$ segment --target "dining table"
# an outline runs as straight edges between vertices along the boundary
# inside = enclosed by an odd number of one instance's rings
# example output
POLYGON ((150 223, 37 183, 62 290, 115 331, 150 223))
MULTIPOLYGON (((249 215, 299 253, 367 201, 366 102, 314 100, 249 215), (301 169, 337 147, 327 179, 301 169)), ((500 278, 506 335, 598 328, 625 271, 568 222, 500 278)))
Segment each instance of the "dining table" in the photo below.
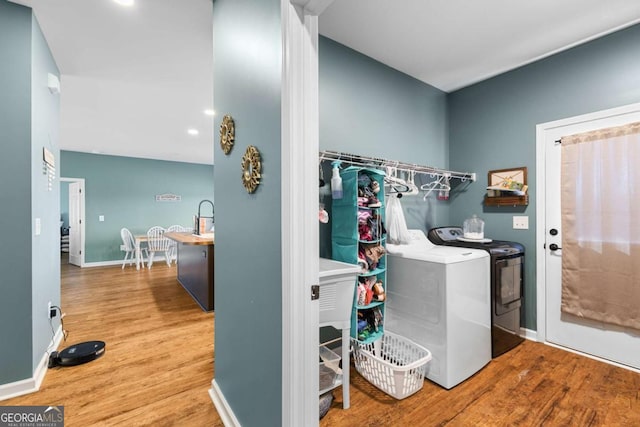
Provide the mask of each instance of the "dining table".
POLYGON ((148 237, 145 233, 144 235, 134 235, 135 247, 136 269, 139 270, 142 263, 141 244, 144 243, 148 242, 148 237))

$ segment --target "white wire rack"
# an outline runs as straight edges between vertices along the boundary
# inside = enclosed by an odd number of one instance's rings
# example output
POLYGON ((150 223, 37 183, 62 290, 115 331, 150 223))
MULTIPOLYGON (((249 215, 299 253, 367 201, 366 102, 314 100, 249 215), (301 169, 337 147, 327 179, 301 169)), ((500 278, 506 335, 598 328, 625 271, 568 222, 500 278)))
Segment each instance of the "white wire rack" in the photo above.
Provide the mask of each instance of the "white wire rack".
POLYGON ((396 171, 402 171, 408 173, 413 172, 428 175, 432 178, 453 178, 458 179, 464 182, 468 180, 474 182, 476 181, 476 172, 458 172, 434 167, 415 164, 398 161, 333 151, 319 151, 319 157, 320 161, 327 160, 337 160, 351 165, 376 168, 386 171, 388 168, 392 168, 396 171))

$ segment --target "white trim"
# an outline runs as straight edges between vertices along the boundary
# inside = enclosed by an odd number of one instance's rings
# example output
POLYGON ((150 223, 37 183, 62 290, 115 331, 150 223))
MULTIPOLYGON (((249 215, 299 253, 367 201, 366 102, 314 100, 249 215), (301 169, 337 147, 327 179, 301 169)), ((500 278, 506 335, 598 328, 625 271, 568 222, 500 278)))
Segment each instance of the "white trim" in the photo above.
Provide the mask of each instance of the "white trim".
POLYGON ((306 14, 314 16, 318 16, 322 14, 326 9, 326 8, 332 4, 334 0, 291 0, 292 4, 299 6, 304 10, 306 14))
MULTIPOLYGON (((102 267, 107 266, 111 266, 115 265, 122 266, 123 260, 122 259, 118 260, 114 260, 93 262, 86 262, 83 264, 83 268, 102 267)), ((165 256, 160 254, 155 254, 153 260, 154 258, 154 263, 159 262, 165 262, 165 256)), ((148 260, 148 258, 142 260, 141 270, 144 270, 148 260)), ((135 257, 131 267, 135 269, 135 257)), ((128 263, 125 268, 129 267, 128 263)))
POLYGON ((537 318, 537 339, 541 342, 617 366, 633 370, 633 368, 563 347, 550 343, 546 339, 546 264, 544 247, 546 236, 546 185, 545 181, 546 171, 545 167, 546 149, 546 133, 558 128, 634 113, 640 111, 640 103, 628 105, 549 122, 538 124, 536 128, 536 199, 537 206, 536 213, 536 278, 537 308, 536 312, 537 318))
POLYGON ((209 390, 209 394, 212 401, 223 423, 227 427, 240 427, 241 425, 233 412, 224 395, 217 384, 213 378, 211 387, 209 390))
MULTIPOLYGON (((0 385, 0 401, 31 393, 37 392, 40 388, 48 369, 49 352, 45 352, 37 366, 31 378, 26 379, 10 383, 0 385)), ((63 338, 62 328, 60 325, 55 334, 48 347, 48 348, 58 348, 63 338)))
MULTIPOLYGON (((121 260, 111 260, 113 261, 108 261, 90 262, 84 263, 83 268, 103 267, 108 266, 112 266, 116 265, 121 266, 123 261, 121 260)), ((132 268, 136 269, 135 268, 135 261, 132 265, 132 268)), ((156 257, 155 256, 154 259, 154 263, 156 259, 156 257)))
POLYGON ((547 345, 558 349, 563 350, 585 357, 605 363, 611 365, 629 370, 635 372, 640 373, 640 369, 638 369, 606 359, 591 355, 592 354, 585 353, 572 349, 568 347, 564 347, 551 342, 543 342, 547 345))
POLYGON ((545 275, 546 268, 545 251, 544 247, 546 236, 546 195, 545 188, 546 166, 545 160, 546 152, 544 141, 545 125, 540 124, 536 126, 536 305, 536 329, 538 340, 542 342, 546 342, 546 290, 545 275))
POLYGON ((281 202, 282 250, 282 426, 317 425, 319 418, 318 393, 319 388, 318 359, 319 302, 311 300, 311 286, 319 282, 319 230, 317 221, 319 128, 318 105, 318 18, 312 13, 292 4, 287 0, 281 0, 282 22, 282 89, 281 124, 282 134, 281 157, 282 198, 281 202))
POLYGON ((78 182, 80 185, 81 194, 80 201, 81 238, 80 243, 81 246, 80 267, 85 267, 85 225, 86 221, 85 206, 85 197, 86 193, 85 188, 85 178, 78 178, 62 177, 58 180, 61 182, 78 182))
POLYGON ((534 341, 538 341, 537 331, 521 327, 520 330, 520 336, 528 340, 534 341))

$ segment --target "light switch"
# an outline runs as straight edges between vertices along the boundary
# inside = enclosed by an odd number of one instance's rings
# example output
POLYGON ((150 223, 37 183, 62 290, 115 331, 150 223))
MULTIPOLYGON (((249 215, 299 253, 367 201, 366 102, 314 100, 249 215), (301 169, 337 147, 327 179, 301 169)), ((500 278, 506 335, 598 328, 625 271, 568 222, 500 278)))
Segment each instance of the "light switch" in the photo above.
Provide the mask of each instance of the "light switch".
POLYGON ((104 215, 100 215, 99 217, 99 221, 102 222, 104 222, 104 215))
POLYGON ((513 229, 529 229, 529 225, 528 216, 513 216, 513 229))
POLYGON ((41 234, 41 219, 39 218, 35 218, 35 235, 37 236, 41 234))

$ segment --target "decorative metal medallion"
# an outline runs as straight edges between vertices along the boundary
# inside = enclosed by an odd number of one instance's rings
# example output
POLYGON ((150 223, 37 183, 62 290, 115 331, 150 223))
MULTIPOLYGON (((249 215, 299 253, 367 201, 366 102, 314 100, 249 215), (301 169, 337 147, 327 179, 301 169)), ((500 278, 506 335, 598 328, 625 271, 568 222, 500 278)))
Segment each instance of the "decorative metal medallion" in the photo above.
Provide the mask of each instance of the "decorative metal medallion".
POLYGON ((234 144, 235 138, 235 126, 233 118, 229 115, 225 115, 220 126, 220 144, 223 151, 227 156, 232 149, 234 144))
POLYGON ((260 183, 261 173, 261 158, 260 153, 256 147, 250 144, 247 148, 242 159, 242 168, 243 172, 242 177, 242 182, 248 193, 254 193, 260 183))

